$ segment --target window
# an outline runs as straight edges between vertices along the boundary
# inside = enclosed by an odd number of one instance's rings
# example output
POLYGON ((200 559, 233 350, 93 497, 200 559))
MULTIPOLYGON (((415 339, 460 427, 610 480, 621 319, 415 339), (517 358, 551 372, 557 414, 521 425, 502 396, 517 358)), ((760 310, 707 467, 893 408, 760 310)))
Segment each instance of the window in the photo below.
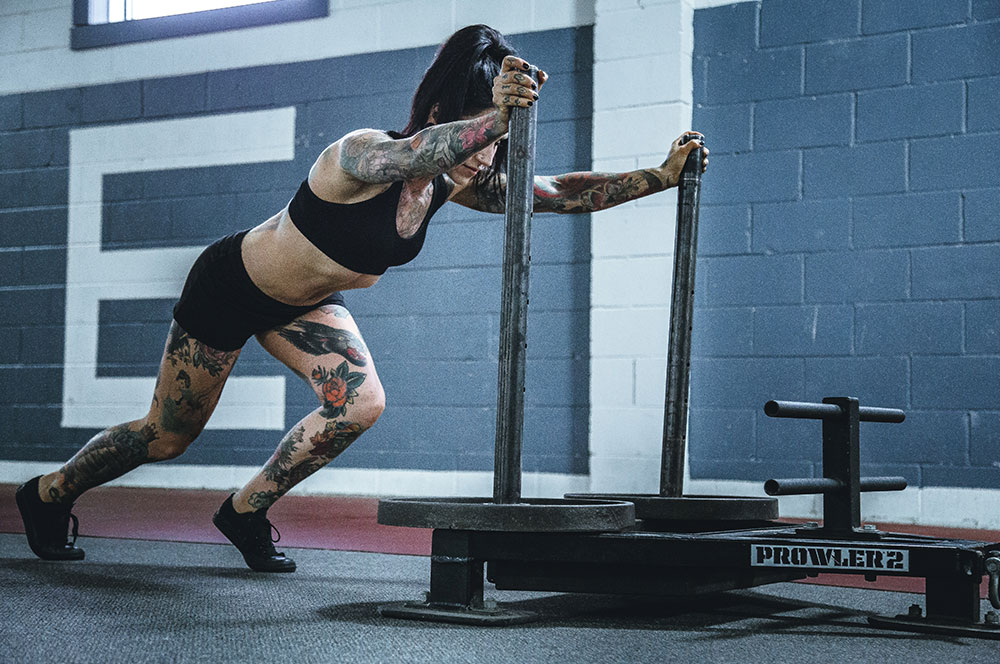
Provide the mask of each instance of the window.
POLYGON ((264 25, 328 16, 329 0, 74 0, 74 24, 71 34, 71 49, 83 49, 264 25))
POLYGON ((117 20, 137 20, 204 11, 268 2, 275 0, 108 0, 109 22, 117 20), (115 13, 115 18, 110 17, 113 9, 115 13))

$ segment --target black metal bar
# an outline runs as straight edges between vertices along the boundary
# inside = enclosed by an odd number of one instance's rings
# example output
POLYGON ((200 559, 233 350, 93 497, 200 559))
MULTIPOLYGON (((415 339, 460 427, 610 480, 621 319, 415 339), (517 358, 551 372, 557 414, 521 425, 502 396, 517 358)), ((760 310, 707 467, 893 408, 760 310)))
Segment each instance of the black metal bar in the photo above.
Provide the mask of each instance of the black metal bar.
MULTIPOLYGON (((512 108, 510 113, 505 225, 506 231, 503 264, 503 282, 501 308, 494 480, 494 503, 506 504, 519 503, 521 488, 521 454, 524 414, 524 393, 527 339, 527 309, 528 303, 531 219, 533 208, 533 185, 537 114, 537 106, 525 108, 512 108)), ((533 68, 530 74, 537 82, 537 69, 533 68)))
POLYGON ((430 591, 427 597, 428 604, 462 607, 482 606, 483 597, 483 561, 472 557, 470 533, 466 531, 444 530, 433 530, 432 541, 430 591))
MULTIPOLYGON (((677 212, 667 366, 665 407, 661 461, 660 496, 679 497, 683 495, 683 473, 687 422, 690 373, 691 335, 693 313, 698 221, 703 151, 700 147, 690 152, 681 173, 677 193, 677 212)), ((695 135, 687 134, 682 142, 696 139, 695 135)))
POLYGON ((859 528, 861 524, 860 507, 860 462, 859 401, 854 397, 829 397, 824 399, 824 404, 836 405, 841 413, 840 417, 822 419, 823 456, 822 460, 824 477, 839 482, 844 486, 844 490, 826 494, 824 498, 824 529, 844 531, 859 528))
MULTIPOLYGON (((904 550, 908 552, 909 570, 886 570, 883 574, 916 577, 941 575, 942 571, 969 568, 982 579, 982 552, 989 544, 971 540, 945 539, 898 533, 884 533, 877 543, 870 540, 834 538, 823 527, 805 531, 796 524, 783 524, 779 527, 754 528, 742 531, 689 533, 651 532, 640 531, 603 534, 478 532, 472 534, 472 556, 492 562, 498 560, 532 560, 560 562, 606 562, 612 565, 630 565, 651 563, 681 571, 689 567, 744 568, 751 564, 751 545, 783 547, 864 547, 885 550, 904 550)), ((821 571, 832 573, 858 574, 864 572, 844 566, 832 566, 821 571)))
MULTIPOLYGON (((580 534, 473 532, 470 555, 487 561, 489 578, 499 590, 530 590, 564 592, 658 594, 666 596, 714 592, 728 588, 749 587, 821 572, 848 575, 869 575, 927 578, 927 617, 948 624, 975 625, 980 619, 979 585, 984 571, 983 554, 998 547, 983 542, 884 532, 878 541, 835 535, 822 528, 803 530, 790 523, 783 526, 726 532, 656 533, 641 531, 607 534, 580 534), (760 548, 771 548, 770 564, 760 565, 760 548)), ((997 632, 984 631, 965 635, 996 638, 997 632)))
POLYGON ((982 575, 969 575, 935 576, 927 576, 925 588, 926 614, 927 619, 941 619, 972 624, 980 622, 981 618, 980 588, 982 575))
MULTIPOLYGON (((844 413, 839 406, 829 403, 816 403, 772 400, 767 402, 764 407, 764 413, 771 417, 781 418, 822 419, 841 417, 844 413)), ((859 407, 859 413, 860 421, 873 422, 899 423, 904 421, 905 417, 904 411, 890 408, 864 407, 859 407)))
MULTIPOLYGON (((837 480, 826 478, 786 478, 782 479, 770 479, 765 482, 764 489, 767 494, 772 496, 818 494, 828 494, 844 489, 845 485, 837 480)), ((864 492, 885 491, 897 491, 905 489, 907 485, 906 478, 897 476, 887 477, 866 477, 860 479, 860 490, 864 492)))
POLYGON ((670 597, 694 596, 805 578, 807 573, 796 570, 753 568, 738 570, 708 566, 685 569, 681 575, 655 562, 636 563, 625 565, 611 564, 607 561, 584 563, 497 560, 487 565, 487 578, 500 590, 537 590, 561 592, 603 593, 619 595, 654 595, 670 597))

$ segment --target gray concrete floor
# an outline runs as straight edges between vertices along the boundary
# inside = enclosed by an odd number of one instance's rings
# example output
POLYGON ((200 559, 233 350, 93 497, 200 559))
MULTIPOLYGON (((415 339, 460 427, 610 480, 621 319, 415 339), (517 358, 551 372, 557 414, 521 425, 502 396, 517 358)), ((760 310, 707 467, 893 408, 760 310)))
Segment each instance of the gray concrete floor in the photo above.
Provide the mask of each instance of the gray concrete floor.
POLYGON ((428 558, 306 549, 287 550, 300 566, 292 575, 261 575, 246 571, 236 551, 229 546, 90 538, 82 540, 88 560, 74 563, 52 563, 34 559, 21 535, 0 535, 0 662, 325 662, 602 662, 751 662, 940 663, 1000 661, 1000 641, 921 635, 873 629, 866 624, 867 614, 898 614, 923 597, 908 594, 785 583, 684 602, 618 597, 489 591, 490 597, 539 612, 540 619, 528 625, 492 628, 416 622, 379 617, 378 604, 420 598, 427 586, 428 558))

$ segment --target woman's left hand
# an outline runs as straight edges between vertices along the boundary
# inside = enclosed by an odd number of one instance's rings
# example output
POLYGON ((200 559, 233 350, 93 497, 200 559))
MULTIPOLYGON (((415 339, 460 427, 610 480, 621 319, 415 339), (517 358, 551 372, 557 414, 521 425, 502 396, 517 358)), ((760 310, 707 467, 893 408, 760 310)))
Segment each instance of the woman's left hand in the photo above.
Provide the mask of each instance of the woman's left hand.
POLYGON ((529 75, 531 65, 526 61, 513 55, 509 55, 504 58, 500 74, 494 78, 493 91, 493 101, 501 115, 501 120, 505 122, 509 119, 509 112, 511 107, 525 107, 533 105, 539 99, 539 91, 549 76, 543 71, 539 69, 537 84, 529 75))
POLYGON ((659 168, 668 188, 678 185, 680 175, 689 154, 693 150, 699 147, 703 148, 702 173, 707 169, 709 150, 704 147, 704 135, 695 131, 686 131, 672 143, 668 157, 659 168), (688 134, 696 136, 682 145, 681 140, 688 134))

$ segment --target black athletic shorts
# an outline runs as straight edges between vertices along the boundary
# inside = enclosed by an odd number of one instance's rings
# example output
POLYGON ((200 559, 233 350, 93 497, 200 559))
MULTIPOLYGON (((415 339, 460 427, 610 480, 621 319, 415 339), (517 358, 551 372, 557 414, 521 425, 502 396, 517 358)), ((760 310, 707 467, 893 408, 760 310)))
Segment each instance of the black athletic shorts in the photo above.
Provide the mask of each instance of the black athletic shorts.
POLYGON ((223 351, 238 350, 255 334, 281 326, 310 311, 324 305, 333 304, 344 306, 345 302, 340 292, 335 292, 323 300, 312 305, 298 306, 288 305, 268 296, 252 282, 242 260, 241 249, 242 239, 249 232, 245 230, 222 238, 205 249, 195 262, 189 273, 179 300, 173 310, 174 319, 189 335, 215 349, 223 351))

